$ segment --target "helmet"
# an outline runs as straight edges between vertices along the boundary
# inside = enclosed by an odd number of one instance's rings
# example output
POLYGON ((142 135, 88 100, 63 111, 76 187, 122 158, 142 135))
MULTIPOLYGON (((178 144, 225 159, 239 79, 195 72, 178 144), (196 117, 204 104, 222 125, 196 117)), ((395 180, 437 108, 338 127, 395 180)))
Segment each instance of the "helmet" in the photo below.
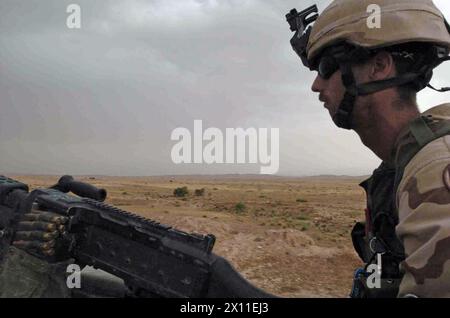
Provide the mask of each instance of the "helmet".
POLYGON ((371 15, 370 7, 374 0, 335 0, 328 6, 318 18, 312 29, 306 49, 308 60, 313 61, 325 48, 340 42, 344 42, 369 49, 377 49, 412 42, 421 42, 434 44, 450 49, 450 29, 442 14, 431 0, 381 0, 375 1, 381 10, 381 27, 368 28, 367 22, 371 15))
MULTIPOLYGON (((381 10, 381 27, 369 26, 368 22, 372 17, 373 0, 334 0, 320 15, 316 14, 318 10, 315 5, 308 8, 299 13, 293 8, 286 16, 292 31, 296 32, 291 41, 292 47, 302 60, 303 64, 312 70, 321 70, 321 64, 333 65, 341 70, 343 83, 346 88, 346 92, 339 108, 333 119, 338 127, 352 129, 352 114, 355 100, 357 96, 371 94, 395 86, 411 84, 417 92, 429 85, 434 68, 450 58, 450 27, 444 17, 431 0, 378 0, 377 5, 381 10), (351 65, 356 61, 365 60, 380 49, 391 50, 397 46, 419 43, 421 47, 421 57, 416 59, 408 72, 393 78, 356 85, 351 65), (324 52, 335 60, 333 64, 321 58, 324 52), (315 21, 313 26, 307 26, 315 21)), ((444 88, 438 91, 446 91, 450 88, 444 88)), ((405 52, 393 52, 401 55, 405 52)))

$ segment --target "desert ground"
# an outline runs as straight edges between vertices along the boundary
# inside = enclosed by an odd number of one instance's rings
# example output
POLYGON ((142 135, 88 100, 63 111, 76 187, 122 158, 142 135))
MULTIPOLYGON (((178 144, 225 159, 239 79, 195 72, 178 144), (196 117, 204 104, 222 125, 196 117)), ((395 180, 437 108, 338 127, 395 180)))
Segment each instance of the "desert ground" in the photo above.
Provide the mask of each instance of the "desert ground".
MULTIPOLYGON (((89 182, 108 191, 107 203, 184 231, 215 235, 217 240, 213 251, 229 260, 241 274, 255 285, 271 293, 284 297, 348 297, 351 286, 353 270, 362 264, 353 250, 350 235, 353 225, 364 218, 365 196, 363 189, 358 186, 364 177, 336 177, 330 176, 301 178, 252 176, 188 176, 132 177, 78 176, 77 180, 89 182), (179 187, 188 187, 189 193, 184 197, 174 197, 174 190, 179 187), (205 189, 202 195, 195 195, 196 189, 205 189)), ((9 176, 28 184, 31 188, 51 186, 57 182, 59 176, 9 176)))

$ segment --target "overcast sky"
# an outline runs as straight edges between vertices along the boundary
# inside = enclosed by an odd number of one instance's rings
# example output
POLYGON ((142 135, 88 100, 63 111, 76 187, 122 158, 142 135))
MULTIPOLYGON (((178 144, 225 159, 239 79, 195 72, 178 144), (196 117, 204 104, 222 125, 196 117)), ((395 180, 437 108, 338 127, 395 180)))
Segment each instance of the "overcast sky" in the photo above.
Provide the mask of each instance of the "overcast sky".
MULTIPOLYGON (((285 14, 295 6, 299 10, 317 2, 321 11, 332 1, 222 0, 98 0, 0 0, 0 174, 45 174, 150 175, 175 174, 260 173, 260 164, 190 164, 174 165, 170 156, 174 141, 170 140, 171 131, 180 126, 193 131, 194 119, 202 119, 204 128, 280 128, 280 175, 297 175, 337 174, 358 175, 369 174, 380 162, 360 141, 355 133, 336 128, 320 102, 310 89, 315 74, 304 69, 288 43, 292 35, 285 20, 285 14), (68 29, 66 8, 72 2, 81 6, 81 29, 68 29)), ((422 111, 450 99, 450 94, 435 93, 427 89, 418 95, 422 111)), ((448 63, 437 70, 434 80, 435 84, 448 86, 450 67, 448 63)), ((450 18, 450 0, 435 0, 438 7, 450 18)))

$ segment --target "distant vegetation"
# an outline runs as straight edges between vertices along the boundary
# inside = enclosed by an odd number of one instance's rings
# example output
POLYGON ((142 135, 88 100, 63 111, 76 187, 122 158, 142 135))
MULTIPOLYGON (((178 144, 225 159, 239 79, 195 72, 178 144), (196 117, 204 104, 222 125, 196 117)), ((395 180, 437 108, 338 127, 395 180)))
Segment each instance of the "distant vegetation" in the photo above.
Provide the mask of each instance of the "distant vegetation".
POLYGON ((195 192, 195 196, 203 196, 205 192, 205 188, 201 188, 203 189, 196 189, 195 192))
POLYGON ((245 212, 246 208, 245 204, 241 202, 240 202, 235 205, 235 209, 236 213, 241 213, 245 212))
POLYGON ((180 187, 175 189, 174 192, 174 196, 177 197, 184 197, 188 195, 189 193, 188 189, 185 185, 185 187, 180 187))

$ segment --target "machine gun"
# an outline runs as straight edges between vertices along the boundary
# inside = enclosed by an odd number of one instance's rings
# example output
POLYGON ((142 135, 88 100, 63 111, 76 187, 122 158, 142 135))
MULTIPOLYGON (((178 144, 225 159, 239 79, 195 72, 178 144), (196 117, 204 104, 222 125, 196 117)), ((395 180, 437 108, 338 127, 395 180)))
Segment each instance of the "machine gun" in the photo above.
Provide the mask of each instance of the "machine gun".
POLYGON ((212 252, 215 241, 214 235, 190 234, 103 203, 107 195, 106 190, 97 188, 92 185, 74 180, 71 176, 63 176, 56 185, 47 189, 39 188, 30 192, 26 184, 0 176, 0 262, 5 255, 14 237, 14 233, 21 216, 35 208, 45 211, 49 211, 68 217, 65 239, 69 241, 67 251, 79 266, 89 265, 121 278, 134 297, 185 297, 189 298, 232 297, 242 298, 275 297, 251 285, 235 270, 228 261, 212 252), (67 194, 71 192, 79 196, 67 194))

